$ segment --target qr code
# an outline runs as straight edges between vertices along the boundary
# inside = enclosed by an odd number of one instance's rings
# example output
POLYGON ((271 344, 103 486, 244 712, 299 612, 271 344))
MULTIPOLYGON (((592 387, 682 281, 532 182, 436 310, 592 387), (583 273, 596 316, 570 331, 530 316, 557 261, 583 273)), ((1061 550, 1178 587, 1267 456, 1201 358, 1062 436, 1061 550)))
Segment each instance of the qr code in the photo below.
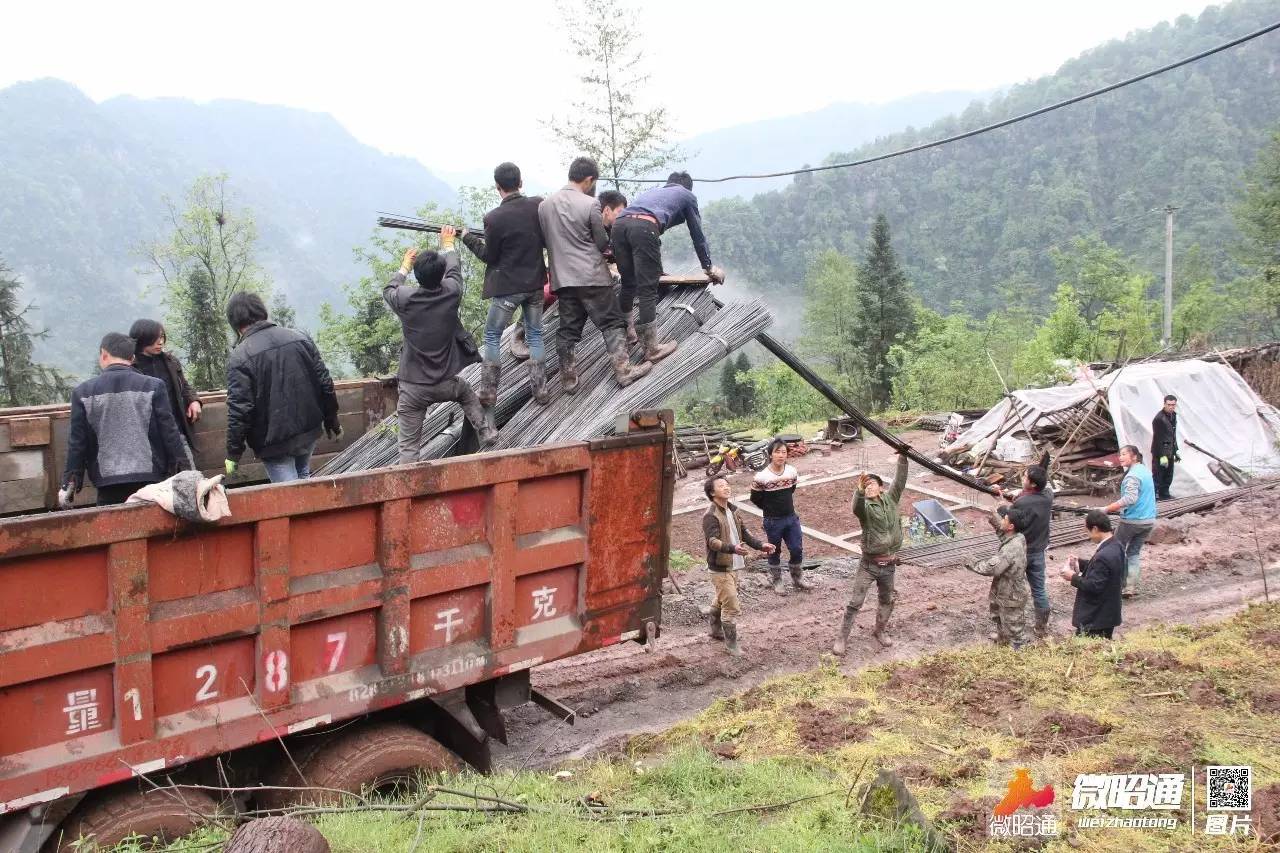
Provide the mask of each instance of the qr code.
POLYGON ((1251 809, 1251 766, 1208 766, 1207 771, 1207 810, 1247 811, 1251 809))

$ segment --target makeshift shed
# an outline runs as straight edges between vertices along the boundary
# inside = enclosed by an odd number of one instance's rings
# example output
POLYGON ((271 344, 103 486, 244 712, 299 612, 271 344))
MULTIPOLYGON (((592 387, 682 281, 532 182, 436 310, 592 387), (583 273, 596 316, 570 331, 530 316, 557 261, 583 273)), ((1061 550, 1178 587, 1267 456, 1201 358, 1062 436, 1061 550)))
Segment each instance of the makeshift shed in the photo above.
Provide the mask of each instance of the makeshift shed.
POLYGON ((1176 466, 1172 492, 1179 497, 1217 491, 1227 487, 1210 468, 1221 460, 1249 475, 1262 476, 1280 472, 1280 413, 1262 399, 1229 364, 1196 360, 1133 364, 1099 378, 1085 377, 1068 386, 1016 391, 977 421, 951 445, 979 465, 989 457, 1023 465, 1048 450, 1058 466, 1063 460, 1077 461, 1092 454, 1105 455, 1116 447, 1133 444, 1149 457, 1153 419, 1167 393, 1178 397, 1178 428, 1181 462, 1176 466))

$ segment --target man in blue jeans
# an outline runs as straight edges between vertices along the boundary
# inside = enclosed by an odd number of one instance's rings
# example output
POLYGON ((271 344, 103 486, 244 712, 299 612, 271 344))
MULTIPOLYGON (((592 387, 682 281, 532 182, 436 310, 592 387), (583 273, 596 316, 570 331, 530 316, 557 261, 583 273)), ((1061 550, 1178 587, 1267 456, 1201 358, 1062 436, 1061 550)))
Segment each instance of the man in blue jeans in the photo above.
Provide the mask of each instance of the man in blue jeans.
POLYGON ((1025 518, 1024 534, 1026 546, 1026 575, 1030 587, 1035 616, 1033 630, 1036 637, 1042 639, 1048 635, 1051 610, 1045 580, 1045 553, 1048 543, 1052 508, 1053 492, 1048 486, 1047 459, 1043 459, 1041 464, 1029 466, 1024 474, 1022 492, 1013 500, 1013 506, 1021 510, 1025 518))
POLYGON ((1156 493, 1154 479, 1151 472, 1142 462, 1142 455, 1136 446, 1126 444, 1119 452, 1120 461, 1126 470, 1122 481, 1120 498, 1104 508, 1109 513, 1121 512, 1121 519, 1115 533, 1115 538, 1124 548, 1126 559, 1126 573, 1124 583, 1123 596, 1127 598, 1136 595, 1140 578, 1140 553, 1154 527, 1156 516, 1156 493))
POLYGON ((803 547, 802 530, 793 502, 798 476, 796 469, 787 463, 788 451, 786 443, 776 438, 769 445, 770 464, 755 475, 749 499, 764 512, 763 524, 767 540, 775 549, 767 556, 773 591, 778 594, 786 594, 781 577, 781 545, 785 542, 788 552, 790 574, 795 589, 803 591, 813 588, 802 577, 803 547))

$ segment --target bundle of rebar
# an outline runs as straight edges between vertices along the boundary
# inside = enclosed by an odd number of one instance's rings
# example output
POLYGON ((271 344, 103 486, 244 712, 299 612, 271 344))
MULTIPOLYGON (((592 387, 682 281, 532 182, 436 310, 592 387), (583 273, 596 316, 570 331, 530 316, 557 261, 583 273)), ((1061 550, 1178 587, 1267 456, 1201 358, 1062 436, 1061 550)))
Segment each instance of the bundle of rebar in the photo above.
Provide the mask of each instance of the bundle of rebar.
MULTIPOLYGON (((429 222, 420 218, 393 214, 385 214, 378 217, 377 224, 381 227, 430 233, 440 233, 444 225, 429 222)), ((484 239, 484 231, 468 227, 466 229, 469 233, 484 239)), ((464 226, 454 226, 460 233, 464 226)))
MULTIPOLYGON (((982 533, 940 542, 907 547, 897 552, 901 562, 932 569, 952 568, 989 556, 997 550, 1000 541, 994 533, 982 533)), ((1170 518, 1190 513, 1199 512, 1224 504, 1256 492, 1280 486, 1280 479, 1271 478, 1252 482, 1245 486, 1158 503, 1158 518, 1170 518)), ((1077 516, 1052 521, 1047 548, 1055 548, 1079 543, 1087 540, 1088 536, 1083 520, 1077 516)))

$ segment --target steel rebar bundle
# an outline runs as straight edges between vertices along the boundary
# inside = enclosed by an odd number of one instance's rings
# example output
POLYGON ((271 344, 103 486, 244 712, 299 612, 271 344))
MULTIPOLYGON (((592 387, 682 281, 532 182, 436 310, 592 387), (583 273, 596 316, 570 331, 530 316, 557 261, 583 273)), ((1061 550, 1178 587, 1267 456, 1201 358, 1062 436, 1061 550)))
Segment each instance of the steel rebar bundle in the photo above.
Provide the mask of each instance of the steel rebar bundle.
MULTIPOLYGON (((444 226, 415 217, 411 217, 400 215, 386 214, 378 217, 377 224, 382 227, 404 230, 409 230, 430 233, 440 233, 444 226)), ((484 230, 467 227, 468 232, 484 239, 484 230)), ((460 234, 464 226, 454 226, 460 234)))

